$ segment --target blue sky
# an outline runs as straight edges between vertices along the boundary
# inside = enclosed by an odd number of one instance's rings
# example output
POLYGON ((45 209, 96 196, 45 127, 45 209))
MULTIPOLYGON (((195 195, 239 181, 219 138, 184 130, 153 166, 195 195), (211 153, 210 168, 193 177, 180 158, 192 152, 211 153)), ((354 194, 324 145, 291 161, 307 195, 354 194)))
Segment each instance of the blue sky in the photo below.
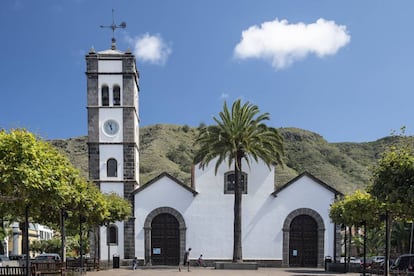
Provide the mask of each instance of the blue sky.
POLYGON ((413 17, 414 1, 365 1, 253 0, 224 1, 220 0, 135 1, 83 0, 1 0, 0 16, 1 40, 0 47, 1 104, 0 111, 0 128, 26 128, 47 139, 76 137, 87 134, 85 55, 92 46, 98 51, 109 49, 112 31, 98 26, 112 24, 112 9, 115 9, 115 24, 126 22, 128 28, 116 30, 117 46, 121 51, 130 48, 135 54, 141 77, 140 108, 141 126, 163 123, 197 126, 201 123, 211 124, 226 100, 229 104, 239 98, 257 105, 261 111, 270 113, 271 119, 268 124, 274 127, 297 127, 318 133, 330 142, 354 142, 375 141, 406 125, 406 134, 412 135, 414 127, 414 53, 413 17))

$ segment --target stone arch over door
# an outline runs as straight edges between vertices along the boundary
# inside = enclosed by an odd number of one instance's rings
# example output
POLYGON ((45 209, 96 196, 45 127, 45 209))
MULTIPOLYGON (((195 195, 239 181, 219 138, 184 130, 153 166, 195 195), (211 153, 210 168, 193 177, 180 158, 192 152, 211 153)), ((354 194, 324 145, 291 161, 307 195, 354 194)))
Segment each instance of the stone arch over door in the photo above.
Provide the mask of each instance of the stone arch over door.
POLYGON ((144 225, 144 244, 145 248, 144 250, 145 254, 144 261, 145 265, 151 265, 151 253, 152 255, 151 248, 152 248, 151 241, 151 227, 153 219, 157 216, 161 214, 169 214, 173 216, 177 219, 179 226, 179 232, 180 262, 182 262, 182 258, 184 254, 186 247, 186 227, 184 219, 182 215, 178 211, 173 208, 169 207, 160 207, 156 209, 149 213, 145 220, 144 225))
POLYGON ((315 211, 311 209, 307 208, 301 208, 293 211, 287 216, 284 222, 283 229, 282 228, 283 234, 283 255, 282 266, 286 267, 289 266, 289 244, 290 226, 294 218, 300 215, 307 215, 313 218, 317 225, 318 238, 317 239, 317 263, 319 267, 324 267, 324 245, 325 227, 324 222, 321 216, 315 211))

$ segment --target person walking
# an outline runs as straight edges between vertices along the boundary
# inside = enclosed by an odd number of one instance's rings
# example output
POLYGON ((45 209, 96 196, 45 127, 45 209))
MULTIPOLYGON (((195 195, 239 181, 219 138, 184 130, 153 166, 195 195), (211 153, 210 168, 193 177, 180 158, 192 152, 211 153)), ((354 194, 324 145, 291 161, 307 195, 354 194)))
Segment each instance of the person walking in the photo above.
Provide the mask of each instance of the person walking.
POLYGON ((197 263, 200 267, 204 267, 203 256, 201 253, 197 261, 197 263))
POLYGON ((132 262, 132 269, 135 270, 136 270, 138 262, 137 257, 134 257, 133 261, 132 262))
MULTIPOLYGON (((187 248, 189 249, 184 253, 183 261, 183 265, 184 267, 187 266, 187 269, 189 273, 190 271, 189 267, 190 265, 190 258, 189 260, 191 248, 187 248)), ((181 273, 181 263, 179 266, 179 270, 181 273)))

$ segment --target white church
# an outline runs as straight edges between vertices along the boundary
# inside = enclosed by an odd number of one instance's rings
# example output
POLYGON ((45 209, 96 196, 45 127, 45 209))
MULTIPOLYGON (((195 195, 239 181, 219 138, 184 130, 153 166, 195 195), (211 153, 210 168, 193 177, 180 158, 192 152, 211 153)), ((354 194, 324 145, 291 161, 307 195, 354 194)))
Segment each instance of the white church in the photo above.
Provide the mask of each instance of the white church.
MULTIPOLYGON (((165 172, 147 183, 139 183, 139 125, 140 121, 139 106, 139 75, 134 57, 129 50, 125 52, 117 50, 114 38, 111 49, 97 52, 92 48, 86 57, 89 169, 89 178, 97 184, 103 192, 114 192, 130 201, 133 207, 133 213, 128 221, 118 222, 100 229, 99 244, 93 252, 102 262, 115 255, 122 260, 130 260, 137 256, 140 265, 178 265, 186 249, 192 247, 191 259, 195 260, 202 254, 205 262, 230 261, 232 257, 233 233, 234 175, 232 169, 223 164, 215 174, 215 162, 205 169, 199 169, 196 163, 193 169, 191 183, 184 183, 165 172)), ((301 174, 276 190, 274 186, 276 176, 273 168, 269 169, 263 162, 253 163, 249 166, 243 163, 242 236, 243 260, 256 262, 261 266, 308 267, 322 267, 326 256, 336 257, 340 251, 339 228, 331 222, 328 214, 330 205, 340 193, 325 183, 308 173, 301 174)))

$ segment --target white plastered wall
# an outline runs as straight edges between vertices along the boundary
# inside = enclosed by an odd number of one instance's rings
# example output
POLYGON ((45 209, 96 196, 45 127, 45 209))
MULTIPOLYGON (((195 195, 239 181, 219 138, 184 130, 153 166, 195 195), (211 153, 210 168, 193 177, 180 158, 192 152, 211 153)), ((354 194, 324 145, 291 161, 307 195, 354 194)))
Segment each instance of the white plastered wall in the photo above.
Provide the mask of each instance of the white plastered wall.
POLYGON ((122 72, 122 60, 98 60, 98 68, 100 73, 118 73, 122 72))
MULTIPOLYGON (((219 259, 231 259, 233 250, 233 216, 234 194, 224 194, 224 173, 233 170, 233 166, 229 167, 225 164, 220 166, 216 175, 214 170, 215 160, 213 160, 210 166, 203 171, 196 168, 195 175, 196 188, 199 193, 190 212, 191 216, 191 231, 187 231, 188 246, 192 246, 194 255, 203 254, 204 258, 219 259)), ((275 212, 271 210, 273 197, 270 195, 273 191, 274 170, 261 163, 253 162, 249 166, 245 163, 242 164, 242 170, 247 173, 248 193, 242 196, 242 242, 244 259, 275 259, 279 257, 276 250, 277 246, 277 239, 276 232, 278 220, 274 215, 275 212)))
POLYGON ((175 209, 184 216, 187 212, 195 198, 194 198, 193 194, 167 177, 163 177, 152 185, 150 185, 144 189, 139 193, 135 195, 134 201, 135 205, 134 213, 135 217, 135 256, 141 259, 144 259, 144 222, 149 213, 158 208, 163 207, 169 207, 175 209))
POLYGON ((100 179, 101 181, 105 181, 122 180, 123 178, 123 146, 118 144, 114 144, 110 145, 109 144, 107 145, 100 145, 99 147, 100 165, 100 179), (113 158, 117 160, 117 176, 115 177, 108 177, 106 168, 107 166, 107 161, 109 158, 113 158))
MULTIPOLYGON (((107 227, 100 227, 100 244, 101 252, 100 260, 108 260, 108 249, 109 251, 110 260, 115 255, 119 256, 121 259, 124 258, 124 243, 123 245, 124 237, 124 226, 123 222, 117 222, 113 223, 118 227, 118 245, 112 245, 108 248, 107 239, 107 227)), ((124 196, 124 190, 123 183, 115 182, 111 183, 107 182, 105 183, 101 183, 100 188, 102 193, 114 193, 118 194, 122 199, 124 196)))
POLYGON ((311 209, 317 212, 323 219, 325 228, 324 237, 324 256, 334 256, 334 226, 329 217, 329 212, 330 204, 335 200, 335 194, 318 183, 308 176, 304 176, 291 185, 284 189, 278 194, 276 199, 278 203, 276 207, 282 217, 286 218, 290 213, 298 209, 305 208, 311 209))
MULTIPOLYGON (((233 170, 226 165, 220 166, 216 175, 214 171, 215 162, 211 161, 211 165, 202 170, 195 168, 195 189, 199 193, 195 196, 168 178, 163 178, 152 184, 135 195, 136 237, 135 249, 137 257, 144 258, 144 236, 143 223, 150 212, 160 207, 168 207, 176 209, 184 218, 186 226, 186 247, 192 247, 192 257, 196 259, 201 253, 205 259, 227 260, 232 258, 233 246, 233 214, 234 196, 230 194, 224 194, 224 173, 233 170)), ((274 191, 274 170, 268 168, 263 162, 257 163, 253 161, 250 168, 244 163, 242 167, 244 172, 248 173, 248 194, 243 195, 242 204, 242 236, 243 256, 244 260, 283 260, 283 225, 287 216, 295 210, 302 208, 309 208, 316 212, 323 218, 325 226, 325 242, 324 255, 333 255, 333 226, 328 215, 329 207, 334 198, 334 194, 323 186, 306 176, 301 178, 281 191, 276 197, 270 194, 274 191)))

